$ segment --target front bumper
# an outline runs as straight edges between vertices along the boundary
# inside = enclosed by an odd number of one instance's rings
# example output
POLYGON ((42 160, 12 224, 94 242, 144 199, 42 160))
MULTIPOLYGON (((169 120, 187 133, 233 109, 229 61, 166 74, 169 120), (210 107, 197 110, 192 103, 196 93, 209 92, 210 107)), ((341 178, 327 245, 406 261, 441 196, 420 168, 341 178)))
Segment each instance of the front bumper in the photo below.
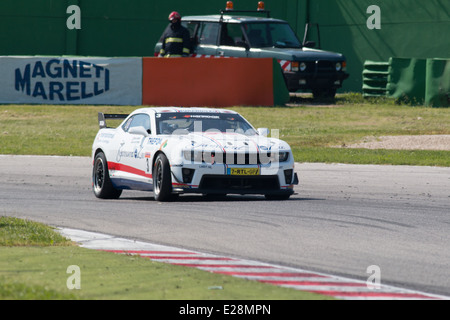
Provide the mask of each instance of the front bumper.
POLYGON ((289 91, 294 92, 303 89, 307 90, 322 89, 337 89, 342 87, 343 81, 349 77, 349 74, 343 71, 335 72, 302 72, 285 72, 286 84, 289 91))
POLYGON ((233 166, 233 168, 252 169, 259 169, 259 174, 255 175, 231 175, 229 168, 230 166, 218 164, 214 165, 193 165, 191 164, 187 166, 172 167, 172 183, 173 193, 229 194, 260 194, 283 195, 292 195, 294 192, 294 185, 298 184, 298 179, 297 175, 294 171, 293 165, 287 166, 279 166, 278 168, 257 166, 233 166))

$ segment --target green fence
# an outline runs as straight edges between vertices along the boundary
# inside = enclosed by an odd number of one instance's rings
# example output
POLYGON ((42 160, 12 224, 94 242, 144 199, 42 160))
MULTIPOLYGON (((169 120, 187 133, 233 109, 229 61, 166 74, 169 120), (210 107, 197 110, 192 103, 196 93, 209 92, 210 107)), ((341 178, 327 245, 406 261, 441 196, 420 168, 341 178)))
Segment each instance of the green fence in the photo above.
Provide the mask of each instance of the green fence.
MULTIPOLYGON (((153 48, 167 22, 167 15, 175 9, 183 15, 204 14, 215 14, 225 6, 226 0, 193 0, 187 1, 177 0, 165 1, 143 0, 1 0, 0 5, 0 55, 74 55, 97 56, 153 56, 153 48), (69 30, 66 26, 66 21, 70 15, 66 11, 68 6, 73 4, 81 7, 81 29, 69 30)), ((351 77, 345 81, 342 91, 361 91, 363 80, 361 76, 365 60, 386 61, 391 57, 414 57, 418 59, 437 58, 450 59, 450 42, 448 38, 450 27, 450 1, 445 0, 265 0, 266 8, 271 11, 272 17, 288 20, 302 40, 306 23, 317 24, 319 28, 311 28, 307 38, 320 43, 322 49, 344 53, 348 61, 347 69, 351 77), (368 10, 374 5, 379 8, 379 12, 368 10)), ((257 0, 234 0, 235 9, 251 10, 256 8, 257 0)))

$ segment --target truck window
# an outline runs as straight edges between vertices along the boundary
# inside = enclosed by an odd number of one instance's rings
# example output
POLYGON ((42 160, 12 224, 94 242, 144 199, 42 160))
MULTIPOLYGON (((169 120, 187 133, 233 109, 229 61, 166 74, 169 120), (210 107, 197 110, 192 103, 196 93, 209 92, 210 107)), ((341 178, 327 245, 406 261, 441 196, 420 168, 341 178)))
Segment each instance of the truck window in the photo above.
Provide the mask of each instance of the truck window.
POLYGON ((221 34, 221 40, 220 44, 222 45, 235 46, 245 41, 242 30, 241 25, 242 24, 230 23, 224 23, 222 27, 221 34))
POLYGON ((190 51, 193 52, 195 47, 197 46, 199 42, 198 41, 197 29, 200 23, 201 22, 193 21, 190 21, 186 22, 182 22, 182 25, 186 27, 188 30, 190 34, 190 51))
POLYGON ((301 44, 293 31, 288 24, 284 23, 249 23, 244 25, 251 45, 251 47, 261 48, 262 47, 271 47, 294 48, 300 48, 301 44))
POLYGON ((184 22, 181 24, 184 26, 188 29, 191 39, 194 36, 196 27, 199 23, 198 22, 190 21, 186 23, 184 22))
POLYGON ((203 44, 216 45, 217 43, 218 36, 219 30, 219 23, 207 22, 203 22, 200 27, 199 34, 199 44, 203 44))

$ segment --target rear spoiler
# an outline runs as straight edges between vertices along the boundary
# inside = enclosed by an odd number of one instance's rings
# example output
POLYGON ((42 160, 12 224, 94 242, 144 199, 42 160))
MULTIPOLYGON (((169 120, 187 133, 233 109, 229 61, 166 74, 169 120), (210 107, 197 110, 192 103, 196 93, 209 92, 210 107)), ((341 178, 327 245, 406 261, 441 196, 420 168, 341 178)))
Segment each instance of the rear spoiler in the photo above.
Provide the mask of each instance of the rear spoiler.
POLYGON ((108 128, 107 127, 105 119, 124 119, 128 117, 128 114, 106 114, 99 112, 98 115, 98 120, 100 129, 104 128, 108 128))

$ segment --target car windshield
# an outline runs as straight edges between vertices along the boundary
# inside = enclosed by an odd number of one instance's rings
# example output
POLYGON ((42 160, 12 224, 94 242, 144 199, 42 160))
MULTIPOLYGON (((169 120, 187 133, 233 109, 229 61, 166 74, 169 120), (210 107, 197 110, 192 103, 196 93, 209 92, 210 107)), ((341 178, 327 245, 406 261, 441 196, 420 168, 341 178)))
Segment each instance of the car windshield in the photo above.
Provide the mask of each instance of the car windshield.
POLYGON ((266 47, 293 48, 300 48, 301 44, 291 27, 286 23, 277 23, 273 22, 269 23, 265 22, 260 22, 258 23, 248 23, 244 24, 244 28, 246 31, 251 47, 259 48, 266 47))
POLYGON ((193 132, 212 132, 235 133, 239 133, 247 135, 255 135, 256 133, 252 126, 244 119, 240 115, 233 113, 223 113, 191 112, 187 113, 179 112, 162 112, 156 114, 156 120, 157 134, 187 134, 193 132))

